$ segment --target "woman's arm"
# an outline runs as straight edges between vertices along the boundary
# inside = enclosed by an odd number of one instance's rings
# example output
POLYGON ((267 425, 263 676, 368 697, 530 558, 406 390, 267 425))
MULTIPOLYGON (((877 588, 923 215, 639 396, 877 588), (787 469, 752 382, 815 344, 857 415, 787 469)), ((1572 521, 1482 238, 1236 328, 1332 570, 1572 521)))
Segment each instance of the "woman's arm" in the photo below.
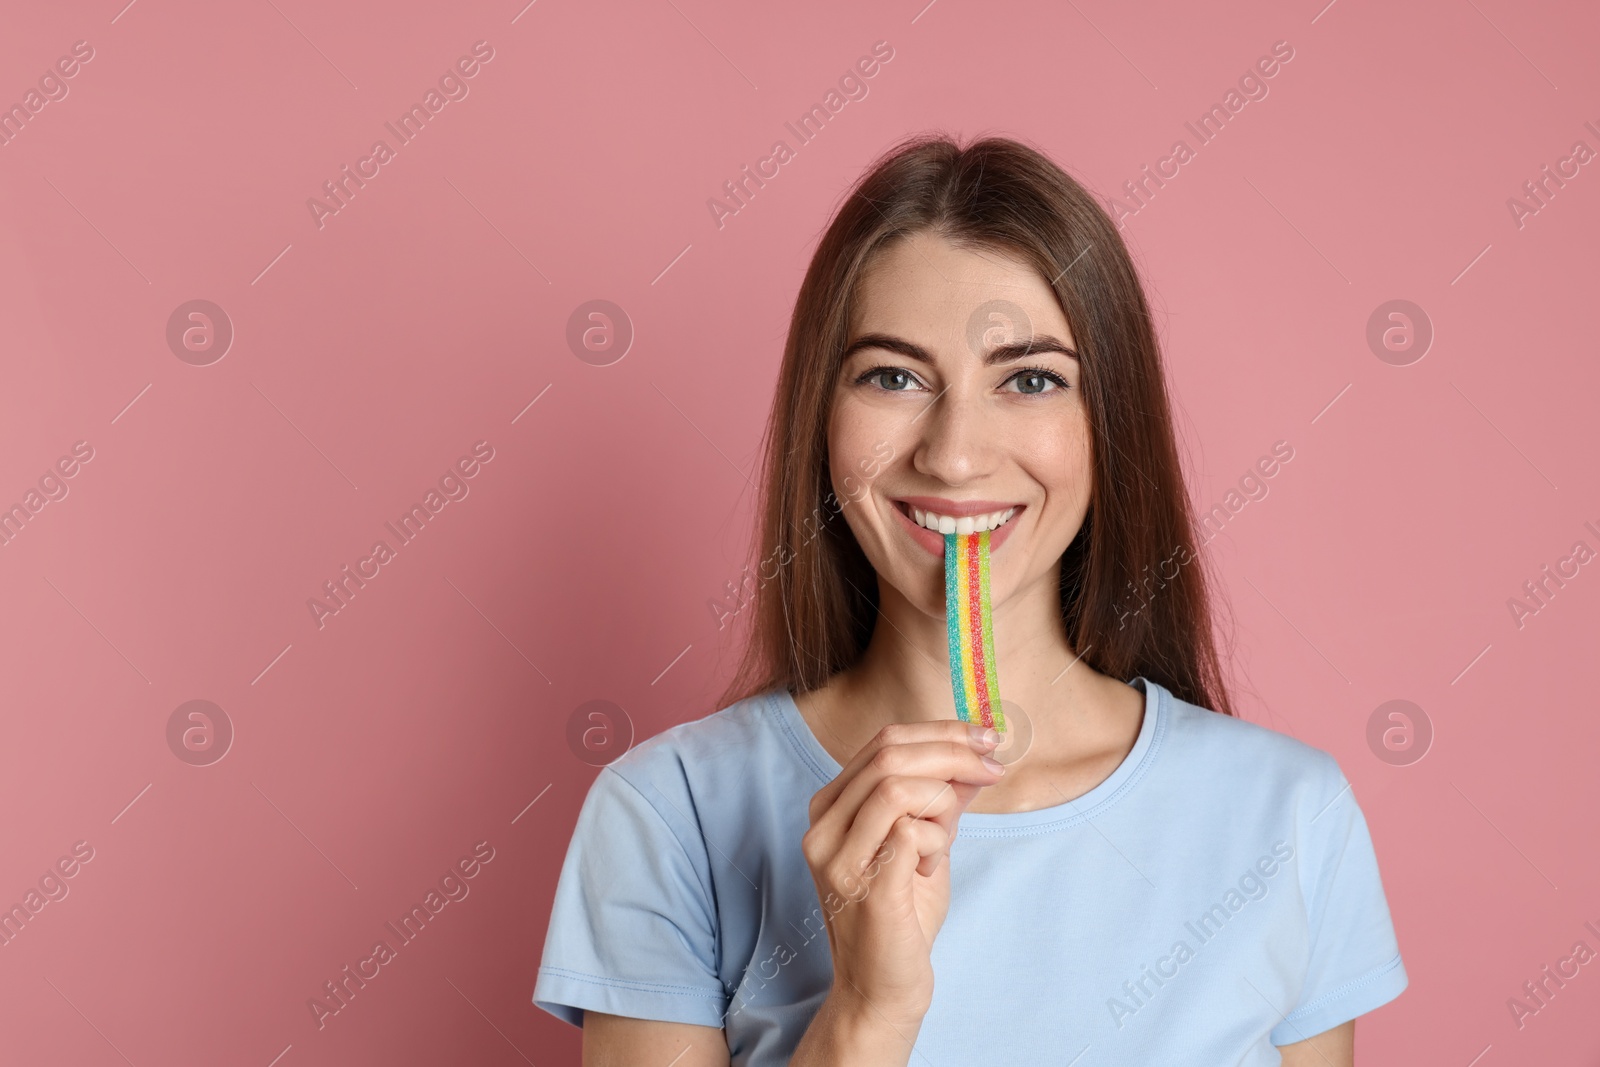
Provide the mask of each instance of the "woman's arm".
POLYGON ((715 1027, 632 1018, 585 1010, 584 1014, 582 1044, 582 1067, 693 1067, 729 1067, 730 1056, 723 1030, 715 1027))
MULTIPOLYGON (((723 1030, 713 1027, 639 1019, 585 1011, 582 1042, 582 1067, 728 1067, 730 1059, 723 1030)), ((1306 1040, 1279 1047, 1282 1067, 1354 1067, 1354 1019, 1306 1040)), ((796 1052, 795 1062, 849 1063, 848 1058, 827 1058, 843 1054, 840 1045, 850 1027, 843 1014, 834 1014, 826 999, 796 1052)), ((876 1041, 862 1043, 893 1046, 878 1049, 876 1055, 893 1057, 862 1060, 866 1062, 906 1062, 910 1043, 903 1034, 879 1033, 876 1041)))
POLYGON ((906 1067, 920 1027, 920 1021, 905 1021, 897 1026, 871 1006, 857 1003, 855 999, 831 992, 823 1001, 789 1062, 790 1067, 906 1067))
MULTIPOLYGON (((714 1027, 631 1018, 585 1010, 582 1043, 582 1067, 728 1067, 730 1059, 724 1031, 714 1027)), ((840 998, 826 997, 789 1062, 796 1067, 815 1065, 830 1067, 883 1067, 907 1064, 916 1033, 897 1028, 867 1010, 855 1011, 840 998)))
POLYGON ((1354 1067, 1354 1041, 1355 1019, 1306 1040, 1279 1047, 1282 1067, 1354 1067))

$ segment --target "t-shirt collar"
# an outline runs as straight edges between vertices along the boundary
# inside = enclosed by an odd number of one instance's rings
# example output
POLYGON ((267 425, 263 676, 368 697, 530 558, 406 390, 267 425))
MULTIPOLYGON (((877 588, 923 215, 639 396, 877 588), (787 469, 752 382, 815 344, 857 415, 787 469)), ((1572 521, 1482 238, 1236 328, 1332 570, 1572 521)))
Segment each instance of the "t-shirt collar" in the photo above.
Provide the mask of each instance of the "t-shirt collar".
MULTIPOLYGON (((1170 695, 1163 687, 1139 675, 1128 683, 1143 692, 1146 701, 1139 734, 1129 753, 1111 774, 1087 793, 1060 804, 1023 812, 999 813, 963 813, 959 822, 958 837, 996 837, 1064 828, 1094 817, 1136 785, 1154 759, 1165 731, 1170 695)), ((832 780, 843 770, 837 760, 823 747, 802 716, 790 692, 777 688, 764 695, 797 756, 814 772, 822 785, 832 780)))

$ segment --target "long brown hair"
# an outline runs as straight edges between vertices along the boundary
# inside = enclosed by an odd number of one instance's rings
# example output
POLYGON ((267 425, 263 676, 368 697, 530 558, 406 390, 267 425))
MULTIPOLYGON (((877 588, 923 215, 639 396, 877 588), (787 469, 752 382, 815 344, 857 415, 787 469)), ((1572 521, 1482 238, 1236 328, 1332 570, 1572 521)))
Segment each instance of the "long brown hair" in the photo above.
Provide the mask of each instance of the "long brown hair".
POLYGON ((748 640, 722 705, 778 686, 807 693, 859 660, 872 634, 877 614, 877 576, 842 517, 831 490, 827 436, 831 406, 859 280, 875 254, 891 242, 925 230, 965 247, 992 249, 1019 256, 1049 281, 1073 334, 1090 421, 1094 474, 1089 507, 1081 529, 1062 556, 1061 609, 1071 644, 1094 670, 1123 681, 1143 675, 1189 703, 1233 715, 1214 640, 1206 575, 1178 456, 1156 334, 1137 272, 1116 227, 1096 198, 1039 151, 1009 138, 986 137, 964 147, 944 133, 911 137, 880 157, 845 199, 813 255, 796 299, 765 437, 759 548, 748 640))

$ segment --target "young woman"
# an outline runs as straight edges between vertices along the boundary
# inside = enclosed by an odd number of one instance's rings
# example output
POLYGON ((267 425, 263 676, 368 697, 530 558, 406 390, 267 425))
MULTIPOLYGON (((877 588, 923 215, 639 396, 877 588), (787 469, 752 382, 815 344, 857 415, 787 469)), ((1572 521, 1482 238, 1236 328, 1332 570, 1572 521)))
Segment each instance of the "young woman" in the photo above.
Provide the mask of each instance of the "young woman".
POLYGON ((1365 820, 1336 761, 1324 752, 1233 716, 1225 687, 1149 309, 1119 233, 1095 198, 1040 153, 1011 140, 912 139, 881 159, 843 204, 812 259, 793 313, 767 439, 762 530, 747 657, 721 711, 650 738, 602 770, 585 800, 560 878, 533 1000, 584 1031, 584 1063, 634 1067, 958 1064, 1352 1065, 1354 1018, 1397 997, 1407 983, 1365 820), (956 718, 948 667, 941 530, 991 529, 993 630, 1008 729, 999 743, 956 718))

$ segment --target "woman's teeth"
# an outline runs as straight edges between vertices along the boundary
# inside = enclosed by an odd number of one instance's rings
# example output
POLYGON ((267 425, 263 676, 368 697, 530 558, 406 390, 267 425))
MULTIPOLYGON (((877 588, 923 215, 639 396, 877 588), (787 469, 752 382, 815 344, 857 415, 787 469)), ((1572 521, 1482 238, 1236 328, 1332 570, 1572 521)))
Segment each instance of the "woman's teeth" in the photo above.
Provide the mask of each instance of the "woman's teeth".
POLYGON ((992 531, 1007 522, 1016 513, 1016 507, 993 513, 955 518, 911 507, 910 512, 914 522, 918 525, 941 534, 971 534, 984 531, 992 531))

